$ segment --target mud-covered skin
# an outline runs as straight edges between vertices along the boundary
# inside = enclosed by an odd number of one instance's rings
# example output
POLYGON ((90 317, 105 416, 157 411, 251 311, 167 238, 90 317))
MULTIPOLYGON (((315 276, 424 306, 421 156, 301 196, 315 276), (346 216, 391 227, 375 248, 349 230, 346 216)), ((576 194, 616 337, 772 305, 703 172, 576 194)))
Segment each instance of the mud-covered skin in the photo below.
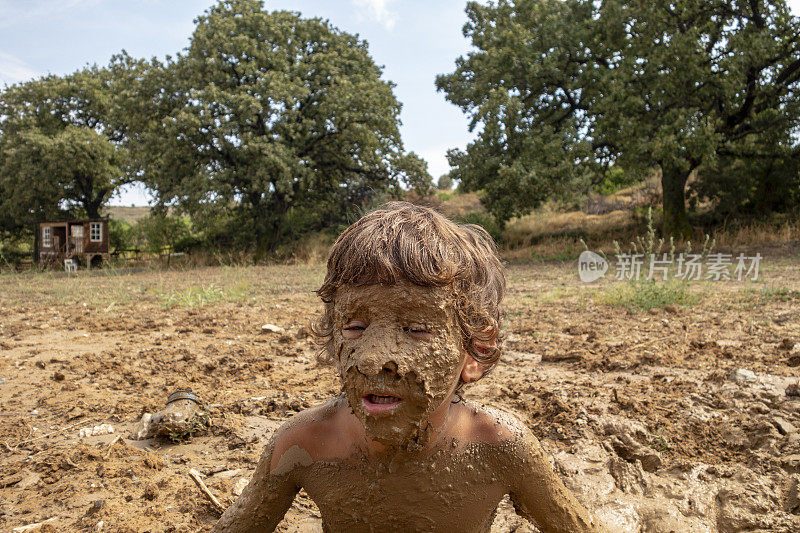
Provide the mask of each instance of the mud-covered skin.
POLYGON ((278 524, 300 488, 304 488, 320 509, 325 531, 448 531, 489 532, 498 503, 508 493, 519 513, 533 522, 543 531, 601 531, 584 507, 578 503, 555 474, 536 440, 524 426, 509 415, 464 402, 450 404, 448 417, 451 421, 449 429, 428 452, 416 453, 401 451, 389 456, 371 457, 359 446, 354 417, 345 398, 340 396, 321 406, 296 415, 279 430, 264 453, 251 482, 237 501, 218 522, 214 531, 237 532, 272 531, 278 524))
POLYGON ((457 383, 463 360, 463 353, 453 305, 452 293, 447 287, 423 288, 404 281, 391 285, 373 285, 339 288, 336 300, 336 319, 333 339, 344 390, 355 414, 364 426, 368 437, 387 446, 423 446, 428 437, 429 419, 453 392, 457 383), (374 416, 367 413, 361 400, 366 392, 395 395, 403 399, 402 404, 389 415, 374 416), (345 338, 343 328, 354 319, 367 325, 357 338, 345 338), (428 336, 414 335, 409 329, 421 327, 431 332, 428 336))
POLYGON ((519 513, 537 524, 542 531, 597 531, 590 515, 557 478, 534 436, 514 418, 453 399, 459 379, 474 380, 476 363, 465 352, 450 288, 421 287, 402 281, 394 285, 347 286, 338 288, 333 342, 344 392, 324 405, 297 414, 279 430, 262 457, 252 480, 237 502, 222 516, 215 530, 231 532, 271 531, 280 521, 300 487, 318 504, 325 531, 430 531, 489 532, 499 501, 509 493, 519 513), (371 394, 402 399, 389 411, 368 409, 365 401, 371 394))

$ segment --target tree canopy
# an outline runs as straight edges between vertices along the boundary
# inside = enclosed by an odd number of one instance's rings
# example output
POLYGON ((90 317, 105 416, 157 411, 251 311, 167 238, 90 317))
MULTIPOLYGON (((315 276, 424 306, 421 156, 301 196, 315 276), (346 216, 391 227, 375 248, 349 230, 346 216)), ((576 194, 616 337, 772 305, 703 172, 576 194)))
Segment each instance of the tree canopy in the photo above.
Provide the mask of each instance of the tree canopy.
POLYGON ((662 176, 665 234, 687 236, 691 233, 685 207, 686 182, 690 174, 701 167, 712 168, 726 158, 740 161, 776 152, 790 158, 798 156, 790 137, 800 119, 800 20, 791 16, 784 0, 689 0, 678 2, 630 0, 500 0, 481 5, 471 1, 467 6, 468 21, 463 30, 476 49, 457 60, 455 72, 437 77, 437 87, 471 117, 471 130, 480 127, 478 138, 463 151, 453 150, 448 154, 454 174, 466 190, 485 189, 488 209, 501 221, 527 212, 549 196, 602 179, 605 168, 615 164, 640 175, 658 168, 662 176))
POLYGON ((300 211, 314 213, 314 223, 329 226, 378 193, 397 190, 401 183, 428 188, 432 182, 422 159, 404 152, 398 129, 400 106, 392 91, 394 85, 381 79, 381 70, 369 56, 367 44, 319 19, 304 19, 292 12, 266 12, 260 0, 227 0, 218 3, 199 18, 188 50, 161 68, 162 83, 153 83, 155 101, 168 113, 148 130, 144 141, 151 158, 145 166, 145 181, 158 193, 161 203, 178 204, 193 214, 219 210, 231 212, 243 238, 256 242, 261 253, 275 246, 300 211))
POLYGON ((128 115, 127 108, 136 98, 134 83, 137 62, 124 54, 115 57, 108 67, 93 66, 63 77, 52 75, 8 87, 0 95, 0 211, 4 213, 0 224, 8 231, 17 230, 43 218, 56 216, 64 210, 82 210, 88 217, 99 218, 101 208, 119 186, 135 178, 126 149, 128 115))

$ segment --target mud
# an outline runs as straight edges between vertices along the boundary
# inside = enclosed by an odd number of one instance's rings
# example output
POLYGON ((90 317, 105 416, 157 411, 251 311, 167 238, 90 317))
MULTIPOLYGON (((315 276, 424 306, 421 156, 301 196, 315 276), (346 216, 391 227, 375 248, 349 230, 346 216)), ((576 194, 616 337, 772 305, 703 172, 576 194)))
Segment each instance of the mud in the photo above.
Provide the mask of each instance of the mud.
MULTIPOLYGON (((258 300, 239 303, 217 303, 200 309, 166 308, 140 288, 159 283, 150 272, 121 278, 141 299, 122 305, 44 302, 17 298, 8 278, 0 279, 0 530, 47 520, 58 531, 89 531, 102 521, 107 531, 208 531, 220 517, 187 476, 189 468, 199 469, 212 492, 227 506, 234 502, 237 482, 251 478, 270 434, 291 415, 335 397, 341 387, 331 370, 317 367, 307 325, 319 308, 312 292, 319 278, 291 282, 297 269, 251 269, 254 288, 263 280, 280 280, 258 300), (212 430, 185 443, 124 438, 145 412, 159 412, 169 391, 188 386, 208 403, 212 430), (79 429, 105 423, 114 425, 116 434, 79 439, 79 429), (282 326, 286 333, 264 334, 260 328, 266 321, 282 326)), ((464 390, 465 399, 510 411, 534 432, 563 482, 600 519, 620 524, 619 531, 800 531, 800 397, 785 393, 796 382, 800 315, 797 298, 761 298, 762 286, 800 290, 796 258, 767 270, 768 285, 714 284, 696 306, 637 314, 595 303, 574 279, 573 265, 510 266, 508 335, 502 361, 491 375, 464 390)), ((277 531, 320 531, 320 512, 304 491, 299 492, 277 531)), ((492 532, 535 531, 504 498, 492 523, 492 532)), ((193 271, 192 278, 222 284, 219 270, 193 271)))
MULTIPOLYGON (((333 341, 337 355, 338 369, 351 408, 364 427, 368 438, 387 446, 422 449, 430 439, 434 426, 428 421, 439 407, 448 401, 457 386, 465 359, 453 305, 453 299, 448 288, 427 289, 402 281, 392 285, 345 286, 338 289, 335 303, 336 317, 333 341), (362 400, 367 393, 400 397, 403 402, 390 413, 369 415, 362 400), (368 325, 367 329, 350 331, 350 338, 343 337, 343 330, 351 320, 368 325)), ((436 422, 441 423, 442 413, 437 413, 436 422)))

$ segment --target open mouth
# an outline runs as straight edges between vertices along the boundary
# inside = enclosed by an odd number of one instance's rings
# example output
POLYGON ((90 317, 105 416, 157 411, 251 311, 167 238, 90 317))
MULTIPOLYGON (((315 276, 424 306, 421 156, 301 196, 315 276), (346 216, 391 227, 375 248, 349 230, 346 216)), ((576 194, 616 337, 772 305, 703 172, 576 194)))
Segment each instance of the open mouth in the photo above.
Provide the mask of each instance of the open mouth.
POLYGON ((379 395, 370 393, 363 396, 362 398, 362 402, 366 411, 370 414, 386 413, 391 411, 399 405, 402 401, 402 399, 398 397, 390 395, 379 395))

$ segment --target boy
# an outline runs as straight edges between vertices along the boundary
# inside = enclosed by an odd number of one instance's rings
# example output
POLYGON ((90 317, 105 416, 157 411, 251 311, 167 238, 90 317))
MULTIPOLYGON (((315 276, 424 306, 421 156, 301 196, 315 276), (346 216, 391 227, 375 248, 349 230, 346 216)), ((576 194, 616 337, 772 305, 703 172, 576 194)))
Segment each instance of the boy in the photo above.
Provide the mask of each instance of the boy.
POLYGON ((225 512, 214 530, 228 532, 273 531, 302 487, 320 508, 325 531, 430 531, 489 532, 499 501, 509 493, 517 511, 544 531, 596 531, 601 529, 556 476, 534 436, 516 419, 459 399, 459 388, 484 376, 499 360, 500 304, 506 287, 503 271, 490 237, 479 226, 457 225, 431 209, 404 203, 391 203, 347 227, 331 248, 325 281, 318 292, 326 306, 315 331, 326 343, 320 359, 335 366, 341 376, 343 392, 323 405, 298 413, 278 430, 264 452, 251 481, 235 504, 225 512))

